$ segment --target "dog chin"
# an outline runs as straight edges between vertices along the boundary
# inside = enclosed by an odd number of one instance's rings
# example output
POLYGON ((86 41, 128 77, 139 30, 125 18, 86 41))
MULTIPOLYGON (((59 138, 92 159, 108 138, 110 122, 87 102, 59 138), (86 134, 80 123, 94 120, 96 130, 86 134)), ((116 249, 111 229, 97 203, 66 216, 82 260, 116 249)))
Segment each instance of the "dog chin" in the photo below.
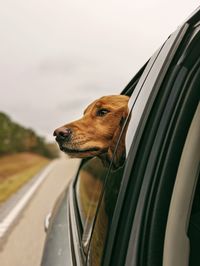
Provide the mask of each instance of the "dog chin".
POLYGON ((69 157, 74 158, 86 158, 100 155, 102 152, 106 152, 104 151, 103 151, 98 147, 83 148, 79 147, 68 147, 60 145, 60 150, 67 154, 69 157))
POLYGON ((65 152, 65 155, 66 153, 69 157, 70 158, 80 158, 81 159, 86 158, 90 158, 98 155, 94 154, 88 153, 72 153, 74 154, 65 152))

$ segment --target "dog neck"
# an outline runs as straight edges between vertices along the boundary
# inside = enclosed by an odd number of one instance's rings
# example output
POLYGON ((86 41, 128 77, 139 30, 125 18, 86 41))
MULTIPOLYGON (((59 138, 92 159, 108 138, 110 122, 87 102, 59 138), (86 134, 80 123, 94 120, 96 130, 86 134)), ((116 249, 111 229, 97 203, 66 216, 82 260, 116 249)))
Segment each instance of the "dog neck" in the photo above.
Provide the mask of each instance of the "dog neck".
POLYGON ((118 170, 118 168, 120 168, 124 165, 125 159, 125 154, 119 158, 116 158, 116 156, 113 157, 113 154, 109 154, 107 151, 106 153, 104 153, 98 156, 101 160, 104 166, 104 167, 108 168, 112 162, 111 168, 113 169, 111 170, 118 170))

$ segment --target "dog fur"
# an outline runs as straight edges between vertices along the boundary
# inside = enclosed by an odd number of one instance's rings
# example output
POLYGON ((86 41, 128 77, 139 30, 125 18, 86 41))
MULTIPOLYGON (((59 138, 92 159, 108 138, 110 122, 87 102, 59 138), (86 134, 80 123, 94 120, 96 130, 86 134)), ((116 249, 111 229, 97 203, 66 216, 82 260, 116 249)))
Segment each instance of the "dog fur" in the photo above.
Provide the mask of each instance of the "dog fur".
MULTIPOLYGON (((66 153, 71 157, 76 158, 85 158, 89 157, 98 156, 104 161, 111 161, 117 141, 122 130, 125 121, 128 115, 128 105, 129 97, 124 95, 113 95, 109 96, 105 96, 100 98, 91 103, 85 110, 82 118, 58 128, 54 132, 54 136, 55 136, 61 150, 66 153)), ((116 154, 115 163, 119 162, 124 156, 125 152, 125 138, 126 130, 125 130, 122 137, 122 140, 118 147, 118 151, 116 154)))

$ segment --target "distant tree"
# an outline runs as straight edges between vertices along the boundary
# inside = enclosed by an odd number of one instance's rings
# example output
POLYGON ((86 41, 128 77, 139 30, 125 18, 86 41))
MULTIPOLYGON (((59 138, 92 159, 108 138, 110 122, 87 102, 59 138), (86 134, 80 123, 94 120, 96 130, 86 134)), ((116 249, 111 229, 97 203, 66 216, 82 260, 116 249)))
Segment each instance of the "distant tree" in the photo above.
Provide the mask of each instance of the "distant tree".
POLYGON ((11 152, 11 121, 9 117, 3 113, 0 113, 0 154, 8 153, 11 152))
POLYGON ((5 114, 1 112, 0 113, 0 155, 9 154, 19 152, 33 152, 44 156, 50 158, 54 158, 58 156, 58 149, 55 144, 50 144, 45 142, 45 139, 40 136, 39 136, 31 129, 24 128, 24 127, 16 123, 12 122, 12 120, 5 114))

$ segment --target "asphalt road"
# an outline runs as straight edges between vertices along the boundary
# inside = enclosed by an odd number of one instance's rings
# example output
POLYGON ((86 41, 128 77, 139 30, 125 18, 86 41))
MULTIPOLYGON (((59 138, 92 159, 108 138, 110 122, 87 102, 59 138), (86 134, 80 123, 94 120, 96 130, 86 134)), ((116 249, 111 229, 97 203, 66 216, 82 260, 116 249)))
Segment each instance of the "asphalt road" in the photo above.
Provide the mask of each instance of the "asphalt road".
POLYGON ((0 245, 0 266, 39 266, 40 264, 45 238, 44 227, 44 220, 49 211, 51 210, 57 198, 63 190, 67 185, 69 181, 75 174, 80 160, 65 159, 63 158, 56 161, 52 170, 51 171, 34 194, 27 205, 16 220, 13 225, 6 237, 0 245))

